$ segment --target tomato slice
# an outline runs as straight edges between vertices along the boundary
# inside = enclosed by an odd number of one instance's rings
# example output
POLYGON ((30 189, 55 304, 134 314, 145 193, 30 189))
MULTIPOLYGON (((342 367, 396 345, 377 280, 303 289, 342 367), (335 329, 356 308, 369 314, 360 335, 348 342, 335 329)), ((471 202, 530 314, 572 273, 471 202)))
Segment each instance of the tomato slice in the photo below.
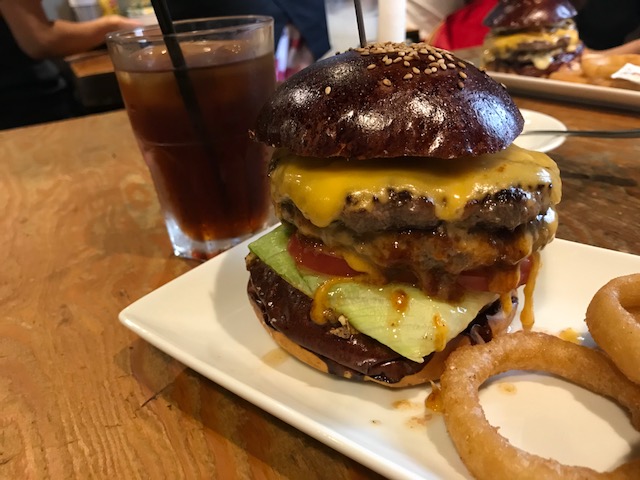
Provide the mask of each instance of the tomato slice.
MULTIPOLYGON (((490 277, 485 270, 479 269, 481 270, 473 270, 461 273, 458 278, 458 283, 466 289, 480 291, 490 291, 489 286, 490 277)), ((517 286, 518 287, 527 283, 531 269, 532 263, 531 259, 527 257, 520 262, 520 280, 517 286)))
POLYGON ((347 263, 335 250, 331 249, 319 241, 304 237, 296 233, 290 237, 287 248, 289 253, 295 260, 298 265, 307 269, 323 274, 335 276, 344 276, 348 277, 358 275, 361 273, 352 269, 347 263))
MULTIPOLYGON (((300 267, 322 274, 334 276, 352 277, 363 273, 352 269, 338 252, 328 247, 320 241, 295 233, 290 237, 287 247, 289 253, 300 267)), ((462 272, 458 278, 458 283, 466 289, 480 291, 489 291, 490 275, 486 269, 480 269, 462 272)), ((530 258, 526 258, 520 262, 520 279, 518 287, 527 283, 532 263, 530 258)))

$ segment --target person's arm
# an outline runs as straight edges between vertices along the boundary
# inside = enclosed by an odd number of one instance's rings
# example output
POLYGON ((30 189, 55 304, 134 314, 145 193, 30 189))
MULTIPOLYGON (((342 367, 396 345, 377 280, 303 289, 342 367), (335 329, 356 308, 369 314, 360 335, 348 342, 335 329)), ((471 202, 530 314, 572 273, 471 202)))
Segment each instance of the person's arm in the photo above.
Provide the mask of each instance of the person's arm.
POLYGON ((104 43, 106 34, 112 31, 140 26, 139 22, 116 15, 111 15, 85 22, 72 22, 63 20, 49 21, 39 0, 0 0, 0 15, 4 18, 20 48, 29 56, 35 59, 61 57, 89 50, 104 43))
POLYGON ((612 49, 598 51, 592 50, 591 53, 595 53, 609 55, 632 54, 640 54, 640 39, 636 39, 619 46, 611 48, 612 49))

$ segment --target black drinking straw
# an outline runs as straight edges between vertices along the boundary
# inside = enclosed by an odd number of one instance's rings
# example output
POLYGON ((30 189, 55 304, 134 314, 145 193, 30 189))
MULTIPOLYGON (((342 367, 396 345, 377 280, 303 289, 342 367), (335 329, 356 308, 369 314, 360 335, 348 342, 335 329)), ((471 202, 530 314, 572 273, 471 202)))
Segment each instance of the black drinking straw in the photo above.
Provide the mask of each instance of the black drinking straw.
POLYGON ((197 135, 199 135, 205 146, 210 144, 208 143, 205 125, 192 82, 189 76, 185 60, 177 38, 176 33, 167 4, 164 0, 151 0, 152 5, 160 27, 173 67, 175 77, 187 111, 197 135))
POLYGON ((358 30, 359 36, 360 46, 364 48, 367 42, 366 39, 364 23, 362 10, 361 1, 359 0, 354 0, 358 30))
MULTIPOLYGON (((171 16, 165 0, 150 0, 157 18, 172 64, 175 78, 187 112, 196 135, 210 159, 215 159, 215 152, 207 131, 201 109, 189 74, 184 56, 180 47, 171 16)), ((226 198, 226 186, 223 180, 222 172, 218 170, 215 180, 217 189, 221 194, 221 198, 226 198)))

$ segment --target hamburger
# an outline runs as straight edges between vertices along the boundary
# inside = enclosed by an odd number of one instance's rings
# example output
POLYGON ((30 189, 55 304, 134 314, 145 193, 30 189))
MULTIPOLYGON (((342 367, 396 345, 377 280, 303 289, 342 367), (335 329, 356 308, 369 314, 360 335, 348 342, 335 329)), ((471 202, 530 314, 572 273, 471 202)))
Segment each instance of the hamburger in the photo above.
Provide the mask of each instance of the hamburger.
POLYGON ((254 138, 275 148, 269 169, 272 201, 281 225, 250 244, 246 263, 249 273, 248 296, 263 326, 283 349, 316 369, 354 380, 369 380, 393 387, 415 385, 439 378, 447 355, 460 344, 486 342, 509 326, 516 309, 516 288, 534 276, 536 253, 555 237, 556 223, 555 205, 560 201, 560 180, 557 166, 548 156, 512 145, 523 128, 523 118, 504 87, 471 64, 443 50, 424 44, 384 43, 355 49, 317 62, 284 82, 259 112, 254 138))
POLYGON ((483 22, 490 30, 485 38, 482 63, 485 68, 494 71, 541 77, 546 77, 560 68, 578 63, 584 47, 573 19, 578 13, 569 0, 498 0, 497 4, 489 13, 483 22))

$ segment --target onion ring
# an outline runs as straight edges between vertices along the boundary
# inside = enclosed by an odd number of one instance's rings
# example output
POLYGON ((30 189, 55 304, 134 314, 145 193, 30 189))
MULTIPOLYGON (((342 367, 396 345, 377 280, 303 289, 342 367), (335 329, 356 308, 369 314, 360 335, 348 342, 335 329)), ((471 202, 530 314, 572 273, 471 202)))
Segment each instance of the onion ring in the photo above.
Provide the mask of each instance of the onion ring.
POLYGON ((640 479, 640 459, 632 460, 611 472, 601 473, 587 467, 564 465, 554 459, 546 459, 515 447, 489 423, 480 404, 478 389, 490 376, 512 370, 544 371, 557 375, 594 392, 614 399, 631 413, 631 424, 640 431, 640 386, 627 379, 601 351, 568 342, 547 334, 531 332, 518 332, 497 337, 487 344, 461 347, 449 357, 445 371, 441 379, 441 391, 444 407, 444 418, 447 429, 463 462, 474 477, 481 479, 598 479, 603 478, 640 479))
POLYGON ((640 383, 640 274, 634 274, 613 279, 601 288, 594 296, 588 307, 585 319, 589 330, 593 338, 598 345, 611 359, 616 366, 630 379, 636 383, 640 383))

